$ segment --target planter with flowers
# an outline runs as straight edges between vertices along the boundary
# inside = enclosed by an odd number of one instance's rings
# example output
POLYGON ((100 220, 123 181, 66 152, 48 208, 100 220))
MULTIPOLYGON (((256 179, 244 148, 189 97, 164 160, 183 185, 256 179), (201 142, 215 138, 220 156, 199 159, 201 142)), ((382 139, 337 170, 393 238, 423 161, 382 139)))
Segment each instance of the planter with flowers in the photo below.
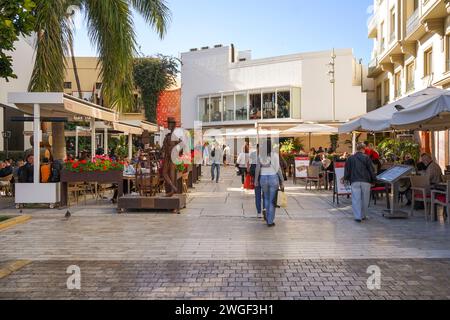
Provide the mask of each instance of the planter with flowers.
POLYGON ((175 163, 175 165, 177 173, 177 177, 181 176, 182 182, 182 187, 183 193, 187 193, 187 188, 193 186, 192 175, 192 159, 191 157, 187 155, 182 155, 184 156, 181 156, 179 161, 175 163))
POLYGON ((97 156, 92 160, 66 160, 61 175, 62 190, 61 201, 62 205, 67 205, 67 183, 81 183, 83 182, 105 184, 118 184, 119 197, 123 195, 123 172, 124 166, 123 162, 119 162, 111 159, 105 156, 97 156))

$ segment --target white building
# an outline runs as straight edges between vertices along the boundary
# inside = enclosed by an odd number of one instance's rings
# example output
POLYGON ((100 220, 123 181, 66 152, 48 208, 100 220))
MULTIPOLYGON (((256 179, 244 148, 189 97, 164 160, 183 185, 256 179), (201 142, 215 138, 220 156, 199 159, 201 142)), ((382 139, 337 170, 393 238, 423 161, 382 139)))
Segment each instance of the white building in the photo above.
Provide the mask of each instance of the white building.
POLYGON ((304 122, 339 123, 363 114, 367 112, 367 97, 366 90, 371 89, 372 81, 366 78, 367 71, 356 60, 351 49, 335 50, 335 96, 329 72, 333 67, 329 65, 332 60, 333 51, 312 52, 261 59, 251 59, 251 51, 238 51, 231 45, 211 48, 193 49, 189 52, 181 53, 182 100, 181 104, 182 124, 184 128, 194 128, 194 121, 203 121, 203 127, 220 128, 233 126, 246 127, 254 127, 255 123, 277 126, 293 125, 304 122))
POLYGON ((5 131, 12 131, 12 136, 9 141, 9 150, 23 150, 30 147, 29 141, 29 137, 25 138, 23 132, 32 130, 32 123, 22 123, 24 122, 12 123, 9 117, 21 115, 21 113, 15 110, 15 106, 8 104, 7 99, 8 92, 24 92, 28 91, 28 87, 30 80, 34 63, 34 56, 33 37, 25 39, 22 38, 14 44, 16 50, 9 54, 13 59, 13 72, 17 75, 17 79, 10 79, 7 83, 4 79, 0 79, 0 151, 3 151, 5 147, 5 142, 2 133, 5 131))
MULTIPOLYGON (((369 66, 369 76, 375 80, 376 96, 376 105, 379 107, 402 97, 431 86, 435 86, 446 89, 450 88, 450 0, 374 0, 374 14, 369 21, 368 28, 369 38, 374 38, 374 46, 372 55, 373 59, 369 66)), ((449 163, 448 132, 435 133, 439 144, 436 156, 442 166, 449 163)))

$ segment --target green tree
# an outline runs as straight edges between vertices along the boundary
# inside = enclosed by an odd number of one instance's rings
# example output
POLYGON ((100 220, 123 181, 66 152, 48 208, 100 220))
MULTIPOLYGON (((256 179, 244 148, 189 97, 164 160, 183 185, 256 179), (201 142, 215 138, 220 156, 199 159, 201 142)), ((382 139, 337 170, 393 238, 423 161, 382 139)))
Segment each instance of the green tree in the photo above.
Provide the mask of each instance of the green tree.
POLYGON ((17 77, 14 73, 12 66, 12 57, 5 52, 15 51, 14 43, 19 39, 19 36, 28 36, 32 33, 35 19, 34 14, 35 3, 30 0, 0 0, 0 78, 4 79, 8 82, 10 78, 16 79, 17 77))
POLYGON ((164 36, 171 16, 165 0, 36 0, 36 18, 35 29, 37 33, 36 52, 36 59, 29 90, 42 92, 63 90, 63 86, 65 67, 65 57, 70 54, 70 48, 73 43, 73 24, 72 13, 77 7, 85 18, 91 43, 96 46, 99 56, 99 62, 101 74, 103 81, 103 95, 108 106, 119 111, 131 110, 134 104, 133 61, 136 50, 136 44, 132 13, 132 9, 141 14, 147 23, 154 28, 160 37, 164 36))
POLYGON ((168 56, 159 55, 155 57, 144 57, 135 59, 133 70, 134 81, 138 88, 140 89, 145 110, 146 119, 152 122, 156 122, 156 111, 159 95, 165 90, 176 83, 176 78, 179 71, 178 67, 179 63, 178 59, 168 56))

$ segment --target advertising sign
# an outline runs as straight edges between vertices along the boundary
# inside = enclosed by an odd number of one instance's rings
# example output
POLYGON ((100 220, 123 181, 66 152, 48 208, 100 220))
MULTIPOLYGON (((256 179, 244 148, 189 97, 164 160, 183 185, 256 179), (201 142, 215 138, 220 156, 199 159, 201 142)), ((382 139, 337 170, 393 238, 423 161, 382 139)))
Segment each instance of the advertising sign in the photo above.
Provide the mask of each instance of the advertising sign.
POLYGON ((351 188, 350 184, 345 184, 344 181, 345 166, 345 162, 336 162, 335 165, 335 170, 336 184, 337 188, 336 189, 336 193, 339 195, 346 195, 351 194, 351 188))
POLYGON ((296 157, 295 160, 295 170, 296 178, 307 178, 307 172, 308 168, 310 165, 310 161, 309 157, 296 157))

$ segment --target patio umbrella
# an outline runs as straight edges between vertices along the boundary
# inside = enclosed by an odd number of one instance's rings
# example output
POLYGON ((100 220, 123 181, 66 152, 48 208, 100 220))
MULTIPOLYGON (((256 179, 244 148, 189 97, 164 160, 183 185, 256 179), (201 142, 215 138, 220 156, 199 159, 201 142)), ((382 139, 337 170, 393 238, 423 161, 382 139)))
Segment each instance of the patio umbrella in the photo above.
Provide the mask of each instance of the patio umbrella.
POLYGON ((407 109, 394 113, 392 120, 392 126, 397 129, 407 130, 412 129, 438 131, 445 130, 450 128, 450 90, 437 89, 436 94, 426 99, 419 100, 407 109))
POLYGON ((355 131, 364 132, 378 132, 393 130, 392 121, 394 114, 400 111, 404 112, 411 107, 420 103, 434 99, 441 95, 444 90, 432 87, 428 88, 405 97, 366 114, 358 118, 343 125, 339 129, 339 133, 347 133, 355 131))
POLYGON ((321 124, 313 124, 315 123, 310 124, 306 123, 307 124, 301 124, 297 126, 287 130, 283 131, 283 135, 296 134, 301 134, 301 133, 310 135, 309 136, 309 148, 311 148, 311 138, 312 134, 319 135, 326 135, 337 134, 338 132, 338 128, 333 127, 321 124))

